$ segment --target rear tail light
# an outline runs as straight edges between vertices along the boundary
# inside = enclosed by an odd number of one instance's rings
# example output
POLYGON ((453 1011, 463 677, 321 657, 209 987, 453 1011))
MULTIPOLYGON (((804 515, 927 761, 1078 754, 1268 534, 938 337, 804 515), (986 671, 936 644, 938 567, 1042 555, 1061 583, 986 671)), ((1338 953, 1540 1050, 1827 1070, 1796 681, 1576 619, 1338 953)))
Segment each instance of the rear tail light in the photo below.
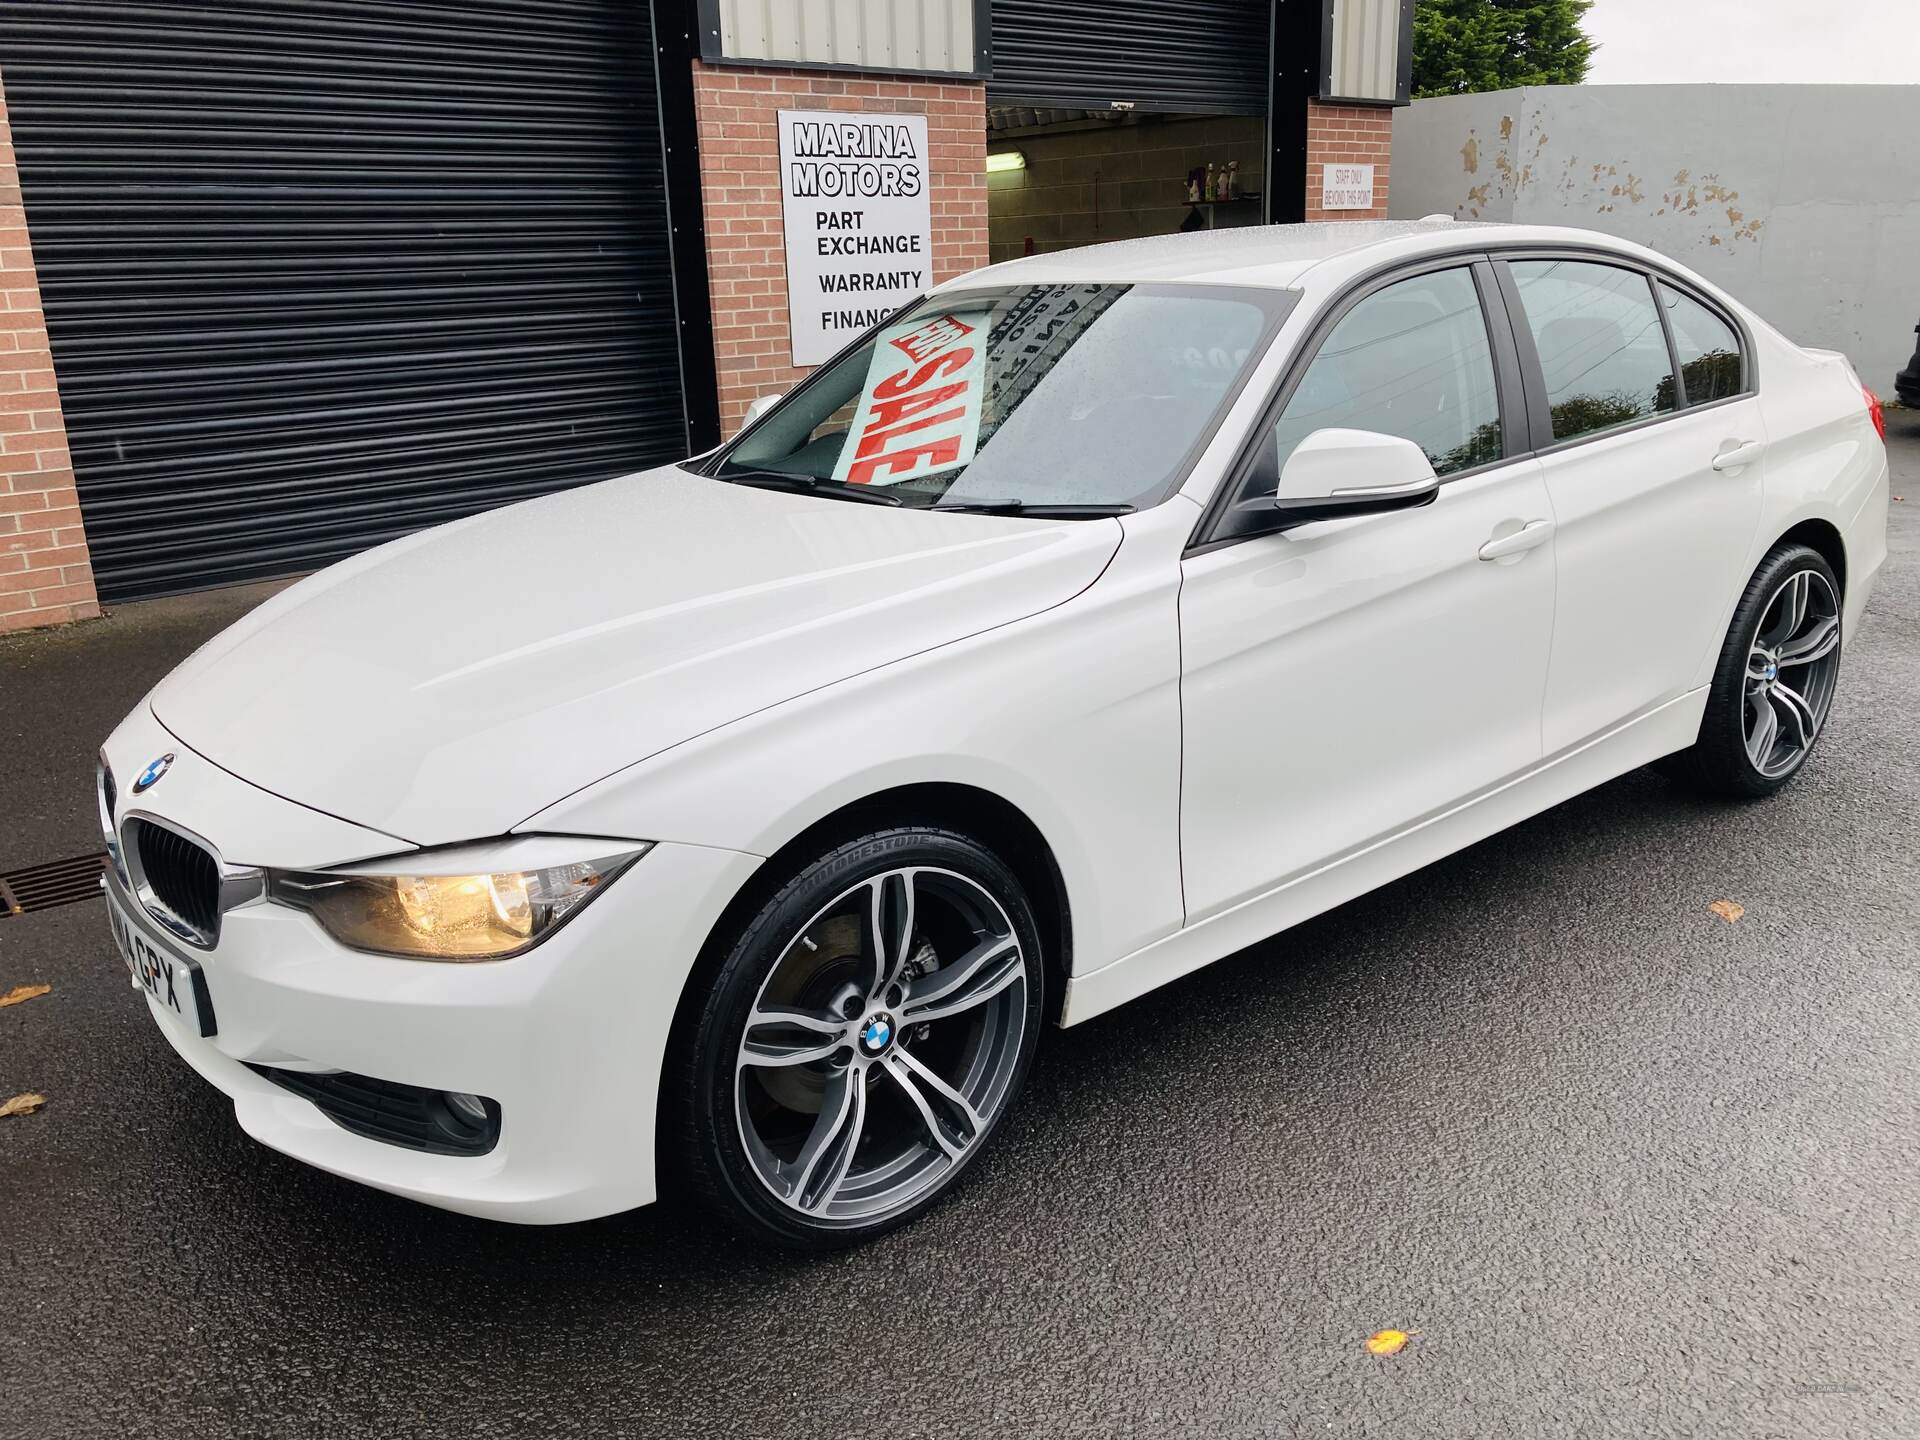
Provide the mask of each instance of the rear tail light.
POLYGON ((1868 406, 1868 413, 1883 444, 1886 437, 1886 428, 1883 404, 1870 388, 1863 386, 1862 390, 1868 406))

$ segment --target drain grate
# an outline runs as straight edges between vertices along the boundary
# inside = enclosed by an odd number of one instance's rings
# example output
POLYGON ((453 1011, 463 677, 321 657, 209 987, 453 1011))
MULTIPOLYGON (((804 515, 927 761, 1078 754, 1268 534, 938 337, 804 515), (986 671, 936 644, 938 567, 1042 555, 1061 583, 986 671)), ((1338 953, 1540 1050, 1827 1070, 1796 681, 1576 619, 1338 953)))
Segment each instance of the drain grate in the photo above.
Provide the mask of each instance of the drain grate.
POLYGON ((108 857, 103 851, 92 854, 46 863, 0 874, 0 919, 101 897, 100 878, 104 872, 108 857))

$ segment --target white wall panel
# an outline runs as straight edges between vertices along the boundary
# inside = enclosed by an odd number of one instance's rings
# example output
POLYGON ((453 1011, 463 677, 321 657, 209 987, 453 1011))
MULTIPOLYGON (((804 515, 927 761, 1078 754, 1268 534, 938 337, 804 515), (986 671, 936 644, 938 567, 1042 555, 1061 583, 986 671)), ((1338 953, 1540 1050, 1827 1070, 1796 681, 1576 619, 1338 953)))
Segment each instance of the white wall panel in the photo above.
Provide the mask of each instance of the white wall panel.
POLYGON ((974 0, 717 0, 722 57, 733 60, 765 60, 782 63, 851 65, 886 70, 971 73, 975 65, 974 0))
POLYGON ((1392 101, 1397 99, 1403 37, 1402 0, 1332 0, 1329 34, 1328 94, 1339 99, 1392 101))

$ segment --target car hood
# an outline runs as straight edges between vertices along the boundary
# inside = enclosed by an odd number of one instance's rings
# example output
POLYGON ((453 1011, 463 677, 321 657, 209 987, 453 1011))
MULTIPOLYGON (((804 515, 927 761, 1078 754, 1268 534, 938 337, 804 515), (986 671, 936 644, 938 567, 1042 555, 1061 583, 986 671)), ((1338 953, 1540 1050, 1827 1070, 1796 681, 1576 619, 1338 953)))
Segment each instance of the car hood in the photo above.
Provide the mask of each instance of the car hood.
POLYGON ((241 778, 305 805, 424 846, 498 835, 579 788, 698 734, 819 687, 1056 606, 1092 583, 1112 557, 1123 533, 1116 521, 1049 522, 905 510, 734 486, 666 467, 489 512, 369 551, 295 585, 207 644, 152 693, 154 715, 185 745, 241 778))

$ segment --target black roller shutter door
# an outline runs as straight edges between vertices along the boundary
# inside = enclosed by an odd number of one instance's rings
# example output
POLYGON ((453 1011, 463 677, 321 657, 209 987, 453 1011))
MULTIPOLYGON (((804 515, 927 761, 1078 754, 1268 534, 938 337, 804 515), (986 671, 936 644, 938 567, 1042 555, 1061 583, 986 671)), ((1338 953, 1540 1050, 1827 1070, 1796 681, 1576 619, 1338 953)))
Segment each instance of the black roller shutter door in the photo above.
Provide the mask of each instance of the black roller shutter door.
POLYGON ((987 93, 990 105, 1103 110, 1116 107, 1142 111, 1259 114, 1266 111, 1272 0, 992 0, 992 71, 987 93))
POLYGON ((421 527, 684 454, 685 437, 652 55, 645 0, 269 0, 147 5, 8 0, 0 6, 0 61, 87 533, 103 598, 121 600, 301 572, 421 527))

